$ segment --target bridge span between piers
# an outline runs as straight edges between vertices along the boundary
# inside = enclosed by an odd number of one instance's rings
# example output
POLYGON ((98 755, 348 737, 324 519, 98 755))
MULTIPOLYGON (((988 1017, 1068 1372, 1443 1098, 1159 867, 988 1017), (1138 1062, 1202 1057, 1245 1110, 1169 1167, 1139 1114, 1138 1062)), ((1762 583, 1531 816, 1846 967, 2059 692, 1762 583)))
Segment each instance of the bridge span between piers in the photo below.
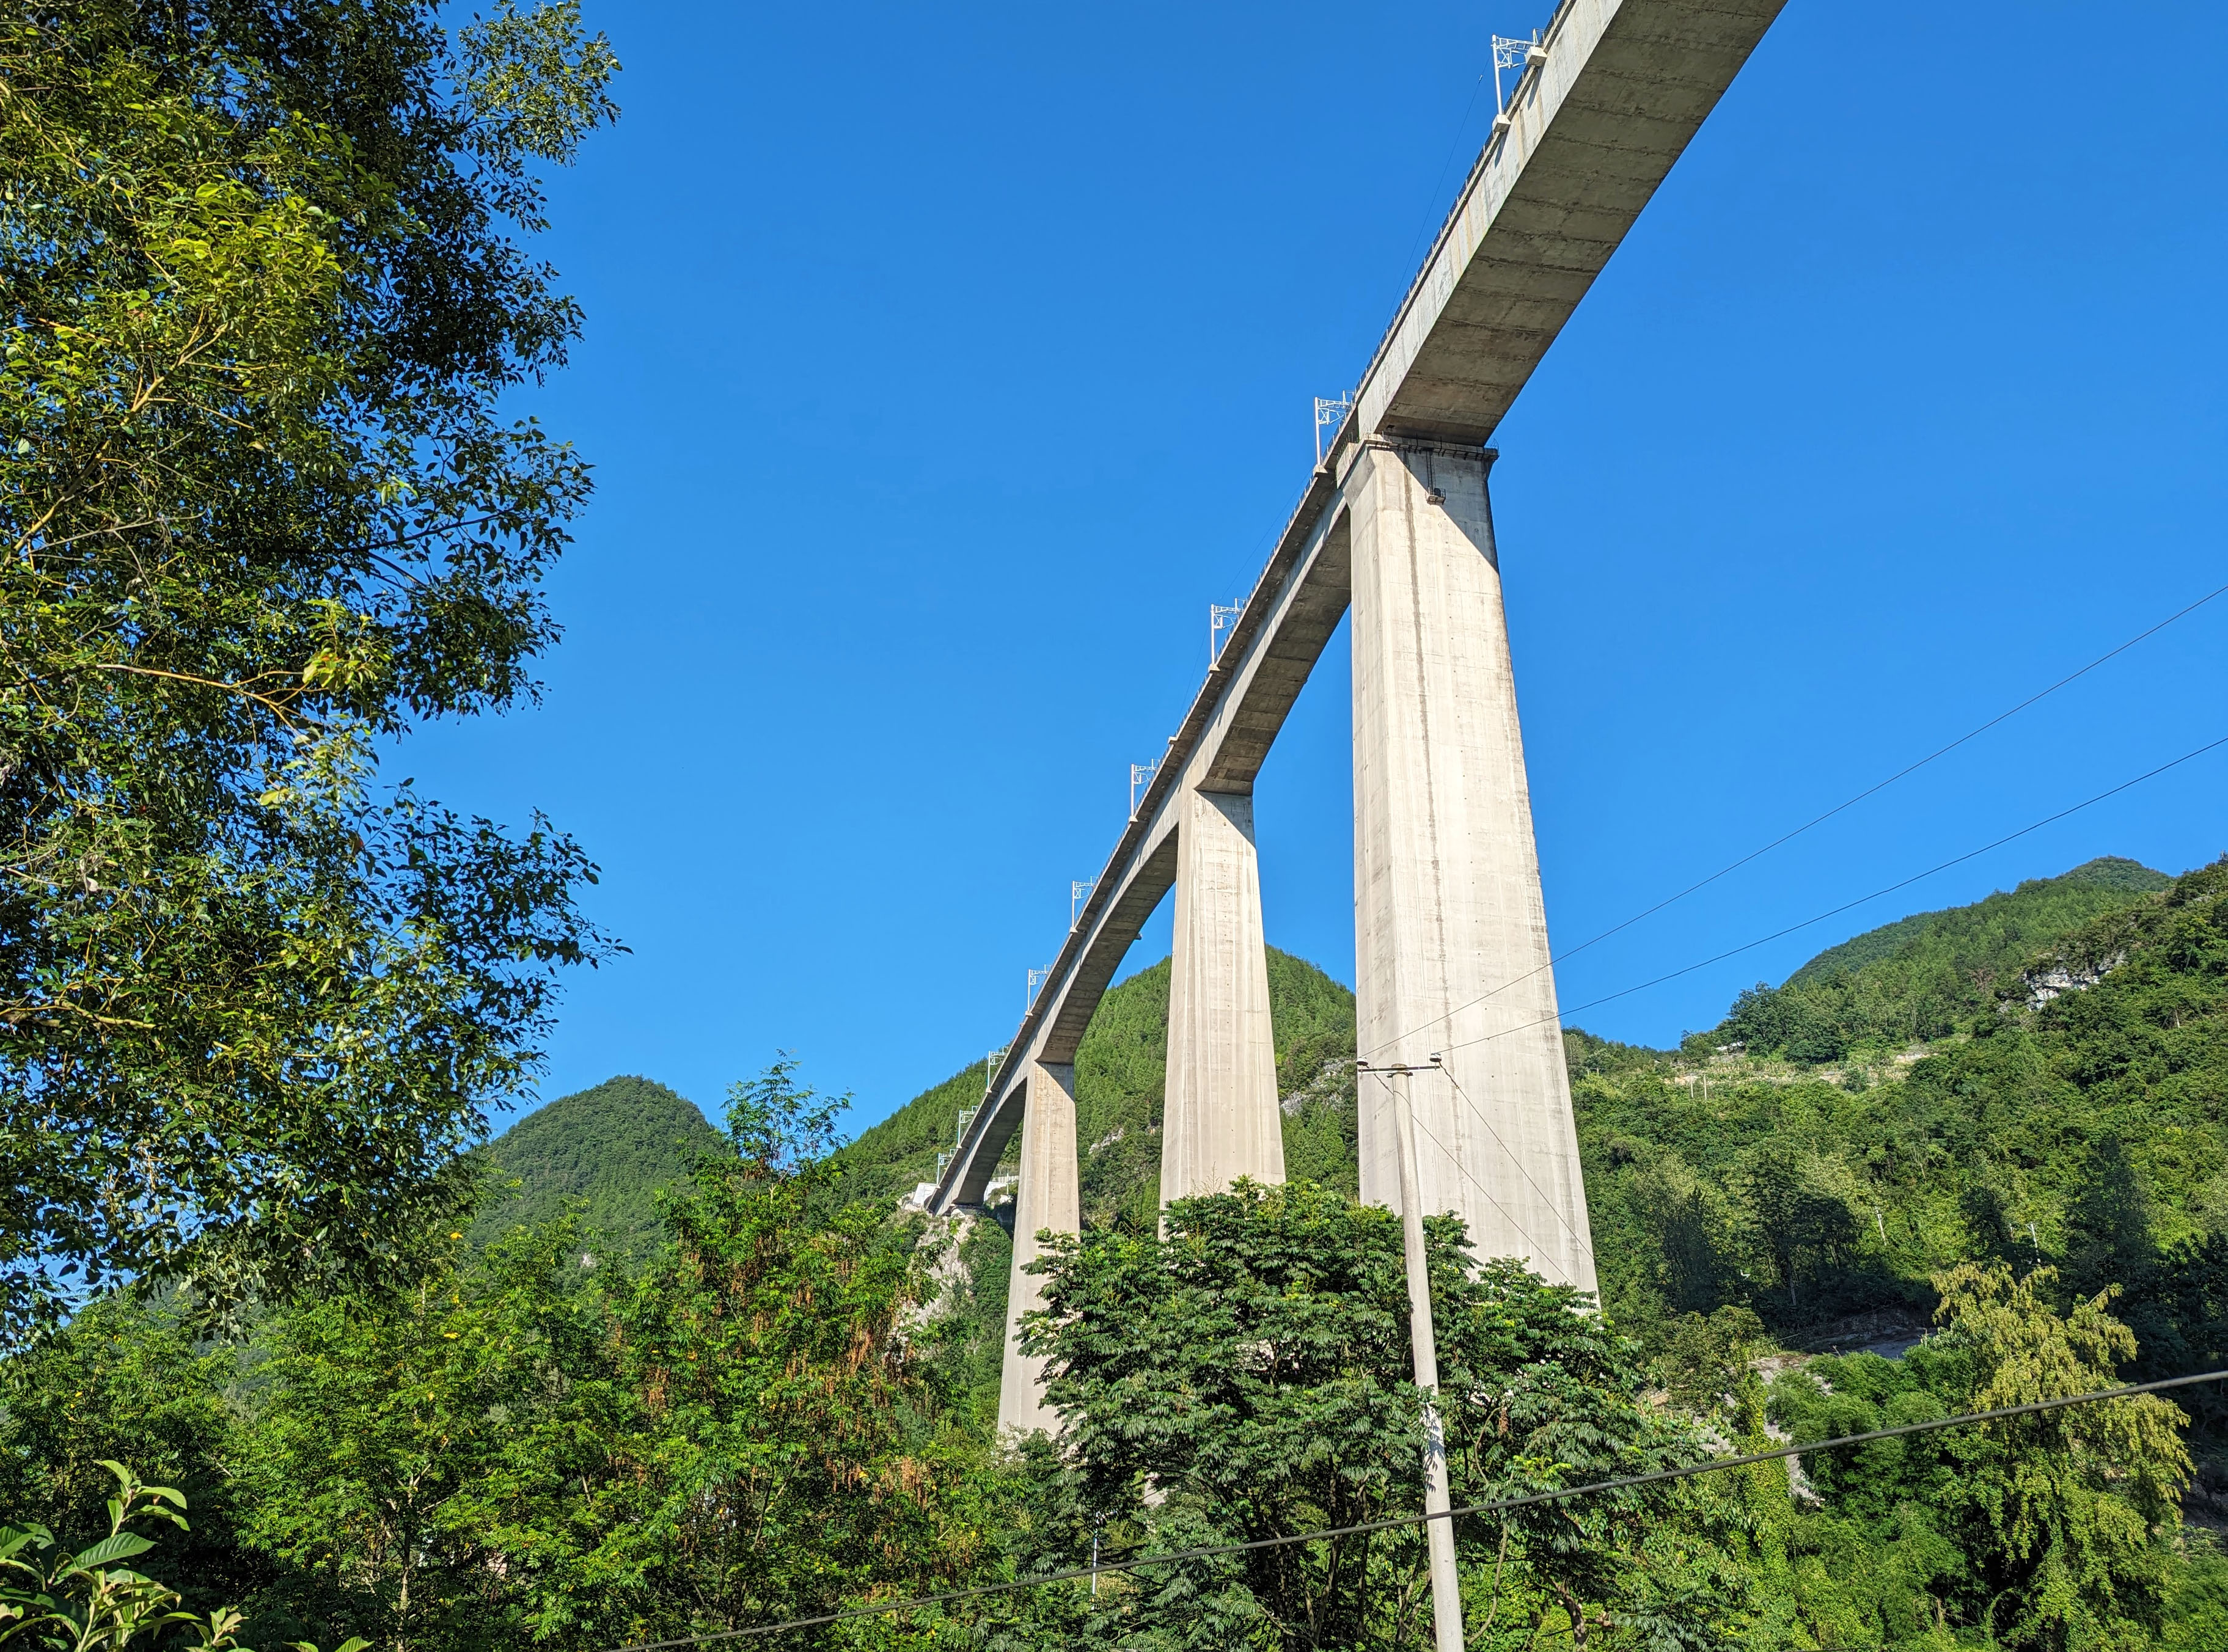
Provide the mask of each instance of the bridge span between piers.
MULTIPOLYGON (((1252 813, 1253 783, 1277 734, 1341 618, 1353 610, 1356 948, 1362 1198, 1398 1207, 1390 1086, 1405 1085, 1418 1130, 1423 1207, 1462 1214, 1482 1256, 1518 1256, 1548 1278, 1592 1290, 1595 1271, 1561 1043, 1492 525, 1486 443, 1577 305, 1780 10, 1784 0, 1565 0, 1545 31, 1254 587, 927 1201, 938 1213, 978 1203, 1016 1130, 1021 1141, 1010 1316, 1040 1304, 1034 1233, 1077 1226, 1072 1060, 1092 1013, 1149 916, 1174 887, 1176 900, 1162 1198, 1284 1178, 1252 813)), ((1040 1367, 1017 1350, 1010 1316, 1000 1423, 1022 1431, 1053 1425, 1039 1395, 1040 1367)))

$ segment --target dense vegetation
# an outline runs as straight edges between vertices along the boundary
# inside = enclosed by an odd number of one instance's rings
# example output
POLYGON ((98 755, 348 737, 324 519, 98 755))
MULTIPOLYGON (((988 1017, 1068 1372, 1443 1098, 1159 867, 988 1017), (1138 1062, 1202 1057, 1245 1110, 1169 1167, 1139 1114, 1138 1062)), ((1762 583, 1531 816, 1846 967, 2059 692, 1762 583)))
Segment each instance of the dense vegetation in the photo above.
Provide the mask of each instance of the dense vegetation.
POLYGON ((572 1215, 611 1260, 629 1267, 646 1258, 666 1238, 656 1195, 686 1181, 694 1162, 722 1142, 694 1105, 662 1085, 639 1077, 616 1077, 592 1088, 558 1098, 522 1119, 481 1150, 490 1186, 467 1237, 479 1249, 519 1227, 539 1227, 561 1215, 572 1215))
MULTIPOLYGON (((1021 1531, 1025 1556, 1040 1572, 1071 1563, 1096 1532, 1127 1550, 1161 1554, 1373 1522, 1421 1504, 1424 1399, 1410 1380, 1406 1290, 1399 1219, 1308 1182, 1175 1201, 1164 1239, 1104 1229, 1056 1245, 1046 1311, 1032 1323, 1031 1345, 1056 1362, 1047 1393, 1066 1419, 1061 1451, 1034 1451, 1021 1531)), ((1463 1502, 1692 1463, 1705 1455, 1696 1428, 1642 1402, 1635 1347, 1572 1299, 1506 1262, 1465 1268, 1461 1224, 1448 1218, 1429 1226, 1434 1318, 1451 1479, 1463 1502)), ((1424 1535, 1412 1526, 1239 1554, 1180 1559, 1093 1594, 1048 1591, 1016 1613, 1017 1645, 1392 1649, 1428 1642, 1431 1615, 1424 1535)), ((1648 1640, 1707 1644, 1733 1627, 1734 1603, 1710 1539, 1723 1521, 1712 1501, 1674 1483, 1607 1496, 1574 1509, 1547 1504, 1457 1527, 1473 1624, 1513 1645, 1559 1617, 1579 1645, 1611 1624, 1648 1640)))
POLYGON ((1987 976, 1989 997, 1950 1037, 1918 1047, 1856 1045, 1831 1069, 1747 1052, 1681 1058, 1573 1040, 1576 1089, 1608 1303, 1629 1324, 1738 1301, 1785 1333, 1866 1309, 1931 1308, 1930 1274, 1963 1259, 2058 1265, 2076 1290, 2122 1284, 2143 1370, 2183 1369, 2228 1351, 2221 1335, 2219 1263, 2228 1218, 2228 1150, 2221 1112, 2228 1099, 2228 863, 2220 863, 2072 925, 2010 963, 1986 942, 2013 900, 1940 917, 1933 928, 1837 978, 1868 996, 1875 973, 1911 983, 1912 999, 1936 996, 1928 954, 1982 937, 1968 975, 1987 976))
POLYGON ((914 1228, 891 1223, 886 1206, 842 1199, 826 1154, 832 1110, 795 1089, 779 1067, 733 1096, 725 1138, 659 1206, 673 1239, 636 1278, 580 1265, 592 1242, 570 1217, 512 1233, 475 1258, 458 1230, 428 1236, 434 1263, 409 1291, 331 1297, 280 1309, 236 1352, 204 1348, 162 1309, 111 1298, 6 1368, 0 1420, 0 1508, 74 1546, 106 1531, 110 1457, 184 1494, 193 1525, 135 1562, 203 1611, 228 1602, 244 1608, 250 1645, 361 1633, 384 1649, 599 1646, 817 1609, 879 1585, 912 1592, 968 1573, 986 1546, 966 1470, 983 1459, 982 1441, 953 1424, 925 1342, 899 1335, 934 1289, 914 1228))
POLYGON ((1705 1053, 1722 1046, 1810 1063, 1839 1061, 1853 1050, 1877 1055, 1896 1047, 1970 1030, 1995 1014, 1997 984, 2019 973, 2036 953, 2085 922, 2126 906, 2131 895, 2163 889, 2171 880, 2134 861, 2109 857, 2090 861, 2056 879, 2033 880, 1969 906, 1914 915, 1853 938, 1812 958, 1777 989, 1762 983, 1740 996, 1724 1025, 1688 1042, 1705 1053))
MULTIPOLYGON (((1170 965, 1165 959, 1119 983, 1105 995, 1081 1043, 1075 1063, 1080 1190, 1084 1226, 1138 1233, 1156 1232, 1159 1218, 1160 1119, 1163 1099, 1170 965)), ((1267 955, 1273 1039, 1277 1060, 1288 1175, 1354 1194, 1358 1187, 1354 1059, 1355 1020, 1352 991, 1309 964, 1271 948, 1267 955)), ((980 1423, 995 1420, 1011 1258, 1010 1235, 999 1220, 958 1225, 944 1310, 951 1320, 939 1356, 980 1423)), ((851 1188, 861 1197, 894 1197, 933 1175, 938 1155, 951 1146, 957 1119, 983 1099, 986 1066, 978 1062, 917 1097, 843 1149, 841 1157, 851 1188)), ((1010 1187, 993 1179, 994 1211, 1005 1223, 1011 1220, 1010 1187)), ((1009 1174, 1018 1153, 1017 1139, 999 1170, 1009 1174)))

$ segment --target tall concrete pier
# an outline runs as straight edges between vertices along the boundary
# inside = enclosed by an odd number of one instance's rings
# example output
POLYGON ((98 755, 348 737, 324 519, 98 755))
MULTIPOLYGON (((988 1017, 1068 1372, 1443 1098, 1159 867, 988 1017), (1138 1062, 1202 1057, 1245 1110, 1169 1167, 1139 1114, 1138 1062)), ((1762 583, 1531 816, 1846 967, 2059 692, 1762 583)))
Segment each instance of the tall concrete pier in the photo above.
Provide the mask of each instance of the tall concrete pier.
POLYGON ((1399 1208, 1400 1184, 1390 1081, 1405 1076, 1419 1139, 1418 1178, 1424 1212, 1463 1214, 1479 1257, 1522 1257, 1550 1280, 1592 1291, 1595 1272, 1561 1038, 1488 489, 1489 451, 1373 437, 1356 445, 1343 489, 1351 506, 1354 816, 1360 1188, 1362 1200, 1399 1208))
MULTIPOLYGON (((1353 611, 1354 804, 1362 1196, 1402 1204, 1391 1117, 1398 1084, 1416 1122, 1415 1213, 1461 1213, 1482 1257, 1516 1256, 1549 1279, 1591 1290, 1597 1277, 1569 1099, 1488 485, 1493 432, 1640 213, 1764 35, 1784 0, 1562 0, 1539 41, 1289 521, 1012 1042, 1007 1061, 924 1201, 936 1212, 977 1203, 1017 1130, 1023 1134, 1012 1304, 1016 1316, 1042 1301, 1039 1281, 1023 1272, 1040 1229, 1073 1232, 1078 1216, 1072 1061, 1095 1007, 1146 921, 1173 886, 1177 902, 1162 1181, 1166 1198, 1284 1175, 1252 823, 1255 780, 1279 729, 1341 618, 1353 611)), ((1009 1336, 1000 1421, 1011 1430, 1047 1426, 1037 1363, 1021 1357, 1009 1336)))
POLYGON ((1180 810, 1161 1178, 1162 1201, 1226 1189, 1241 1176, 1271 1184, 1285 1178, 1251 794, 1187 790, 1180 810))
POLYGON ((1008 1307, 1008 1327, 1002 1374, 998 1421, 1000 1431, 1023 1433, 1055 1427, 1057 1420, 1042 1400, 1043 1360, 1022 1354, 1018 1342, 1020 1316, 1044 1307, 1043 1279, 1028 1270, 1043 1252, 1036 1236, 1042 1231, 1072 1233, 1080 1227, 1072 1066, 1034 1063, 1028 1073, 1008 1307))

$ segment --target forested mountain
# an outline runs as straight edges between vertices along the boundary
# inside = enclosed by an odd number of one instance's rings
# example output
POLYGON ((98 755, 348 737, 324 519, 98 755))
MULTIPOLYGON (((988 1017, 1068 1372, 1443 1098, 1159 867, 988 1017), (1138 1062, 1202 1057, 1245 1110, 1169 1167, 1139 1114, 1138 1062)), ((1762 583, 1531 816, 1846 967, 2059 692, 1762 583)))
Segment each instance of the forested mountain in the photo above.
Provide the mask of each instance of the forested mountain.
MULTIPOLYGON (((1742 1306, 1783 1340, 1828 1343, 1857 1316, 1915 1333, 1933 1307, 1930 1275, 1964 1259, 2061 1262, 2077 1285, 2124 1284, 2148 1370, 2180 1369, 2218 1337, 2206 1269, 2189 1265, 2228 1213, 2228 1155, 2214 1111, 2228 1091, 2218 1017, 2137 1034, 2159 1003, 2219 1006, 2222 988, 2186 925, 2212 908, 2219 868, 2178 879, 2110 857, 1954 909, 1917 914, 1821 951, 1782 984, 1744 993, 1725 1023, 1668 1052, 1607 1043, 1573 1028, 1565 1035, 1605 1304, 1625 1328, 1660 1343, 1679 1315, 1742 1306)), ((1079 1145, 1085 1226, 1149 1232, 1156 1218, 1168 970, 1164 961, 1110 991, 1077 1056, 1079 1145)), ((1271 953, 1271 981, 1289 1173, 1351 1193, 1355 1186, 1352 994, 1301 960, 1271 953)), ((862 1134, 843 1154, 862 1191, 893 1196, 930 1175, 963 1111, 981 1100, 984 1067, 977 1063, 862 1134)), ((980 1223, 964 1235, 953 1310, 976 1342, 964 1380, 987 1393, 995 1383, 1009 1252, 1004 1231, 980 1223)))
POLYGON ((2021 969, 2034 953, 2090 919, 2125 906, 2136 896, 2164 888, 2172 880, 2133 861, 2105 856, 2057 877, 2030 880, 1967 906, 1917 914, 1862 934, 1812 957, 1777 989, 1761 983, 1739 996, 1725 1022, 1700 1041, 1703 1051, 1732 1042, 1757 1054, 1783 1054, 1803 1062, 1838 1061, 1853 1047, 1943 1038, 1994 1014, 1996 983, 2021 969))
MULTIPOLYGON (((1609 1045, 1573 1028, 1566 1036, 1607 1303, 1636 1326, 1740 1301, 1788 1333, 1867 1309, 1924 1309, 1930 1271, 1969 1255, 2056 1258, 2097 1252, 2099 1215, 2076 1197, 2103 1178, 2139 1203, 2160 1245, 2187 1244, 2209 1230, 2219 1156, 2209 1121, 2165 1120, 2156 1097, 2122 1084, 2108 1106, 2074 1077, 2043 1081, 2046 1048, 2069 1073, 2087 1071, 2069 1047, 2096 1034, 2048 995, 2097 976, 2098 953, 2144 950, 2161 914, 2199 900, 2213 871, 2177 881, 2128 860, 2104 858, 1961 907, 1914 914, 1821 951, 1778 985, 1744 992, 1724 1023, 1672 1052, 1609 1045), (1790 1213, 1770 1221, 1758 1213, 1775 1199, 1790 1213)), ((518 1184, 490 1202, 472 1233, 477 1243, 579 1201, 586 1224, 620 1256, 637 1258, 659 1238, 651 1192, 681 1179, 691 1156, 720 1141, 693 1105, 648 1079, 620 1078, 549 1104, 484 1149, 496 1179, 518 1184)), ((1076 1059, 1080 1181, 1085 1226, 1149 1232, 1156 1219, 1169 966, 1163 959, 1108 992, 1076 1059)), ((1289 1174, 1349 1193, 1355 1189, 1353 994, 1313 965, 1271 948, 1268 967, 1289 1174)), ((963 1112, 982 1100, 986 1066, 979 1061, 919 1095, 842 1150, 848 1181, 864 1196, 895 1197, 931 1175, 963 1112)), ((987 1327, 1002 1312, 1004 1233, 970 1236, 966 1257, 987 1327)), ((2088 1002, 2120 1004, 2135 975, 2097 995, 2088 1002)))
MULTIPOLYGON (((1164 1092, 1170 964, 1165 959, 1113 987, 1104 997, 1076 1054, 1076 1090, 1081 1210, 1085 1226, 1150 1233, 1159 1213, 1160 1121, 1164 1092)), ((1351 1194, 1357 1188, 1354 1060, 1355 1021, 1353 993, 1312 964, 1271 947, 1268 972, 1288 1173, 1351 1194)), ((986 1063, 976 1063, 916 1098, 844 1149, 841 1156, 851 1185, 868 1196, 894 1197, 933 1175, 937 1156, 952 1146, 959 1114, 983 1100, 986 1063)), ((994 1417, 1011 1254, 1009 1233, 998 1221, 964 1224, 949 1310, 955 1329, 947 1350, 958 1385, 980 1418, 994 1417)), ((1009 1171, 1018 1155, 1018 1134, 1000 1171, 1009 1171)), ((998 1211, 1010 1223, 1010 1204, 998 1211)))
POLYGON ((2220 904, 2228 861, 2142 893, 2124 880, 2122 898, 2046 939, 2028 929, 2019 957, 1992 935, 2028 912, 2084 905, 2083 892, 2037 885, 1945 915, 1852 968, 1799 972, 1779 997, 1828 989, 1893 1032, 1845 1041, 1836 1066, 1758 1053, 1759 1039, 1668 1054, 1571 1037, 1575 1085, 1605 1298, 1629 1322, 1645 1326, 1671 1313, 1742 1301, 1787 1331, 1866 1308, 1930 1306, 1930 1274, 1975 1257, 2059 1264, 2078 1289, 2122 1284, 2147 1369, 2183 1368, 2220 1339, 2219 1305, 2209 1300, 2228 1206, 2228 1149, 2220 1112, 2228 1097, 2228 912, 2220 904), (1951 982, 1965 1006, 1950 1033, 1913 1045, 1899 1031, 1918 1006, 1943 1004, 1951 982), (1955 976, 1942 960, 1963 947, 1955 976))
POLYGON ((478 1250, 517 1227, 538 1226, 570 1209, 578 1209, 583 1227, 618 1262, 637 1262, 663 1238, 654 1195, 683 1181, 695 1157, 723 1143, 694 1104, 663 1085, 642 1077, 619 1076, 592 1088, 558 1098, 525 1117, 483 1148, 490 1193, 468 1236, 478 1250))
MULTIPOLYGON (((1122 1223, 1148 1230, 1157 1222, 1160 1118, 1164 1087, 1170 965, 1165 958, 1108 991, 1081 1042, 1075 1063, 1079 1141, 1085 1222, 1092 1226, 1122 1223)), ((1311 964, 1271 947, 1267 953, 1270 996, 1280 1093, 1284 1097, 1287 1172, 1351 1192, 1355 1186, 1351 1074, 1355 1026, 1353 992, 1311 964)), ((938 1154, 952 1147, 958 1116, 983 1100, 987 1064, 979 1061, 916 1098, 881 1123, 862 1132, 843 1156, 856 1175, 897 1194, 932 1175, 938 1154)))

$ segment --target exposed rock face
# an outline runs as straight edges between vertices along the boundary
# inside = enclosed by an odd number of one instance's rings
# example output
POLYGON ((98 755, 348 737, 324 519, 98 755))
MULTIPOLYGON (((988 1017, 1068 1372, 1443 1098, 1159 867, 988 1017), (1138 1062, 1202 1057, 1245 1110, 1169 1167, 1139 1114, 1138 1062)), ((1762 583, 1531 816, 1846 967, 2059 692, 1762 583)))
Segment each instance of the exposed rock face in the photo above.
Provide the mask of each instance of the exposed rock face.
POLYGON ((1354 1087, 1354 1058, 1348 1057, 1326 1060, 1313 1079, 1302 1089, 1280 1098, 1281 1111, 1289 1116, 1296 1116, 1312 1104, 1335 1103, 1351 1105, 1354 1087))
POLYGON ((980 1213, 963 1208, 928 1219, 922 1233, 920 1245, 936 1255, 930 1271, 934 1289, 908 1316, 910 1325, 925 1325, 950 1313, 959 1297, 969 1288, 972 1281, 962 1258, 962 1250, 980 1213))
POLYGON ((2022 984, 2026 988, 2026 1008, 2035 1010, 2065 993, 2091 986, 2127 961, 2125 950, 2084 964, 2061 959, 2048 967, 2022 974, 2022 984))

